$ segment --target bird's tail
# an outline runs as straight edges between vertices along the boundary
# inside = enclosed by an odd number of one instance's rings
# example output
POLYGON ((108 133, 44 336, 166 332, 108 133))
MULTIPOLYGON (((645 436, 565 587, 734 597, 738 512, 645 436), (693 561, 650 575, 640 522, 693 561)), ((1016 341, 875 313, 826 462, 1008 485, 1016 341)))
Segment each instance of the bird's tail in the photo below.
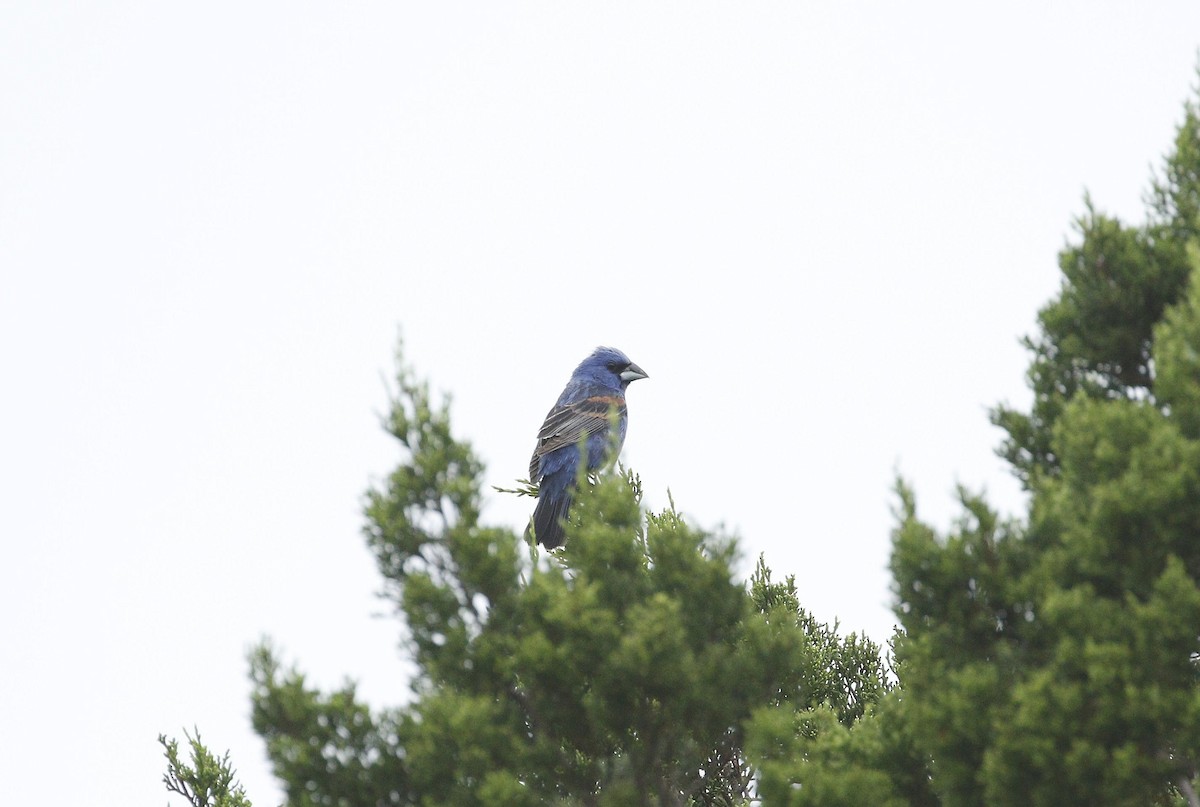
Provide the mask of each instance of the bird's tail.
POLYGON ((566 518, 570 504, 570 494, 568 490, 558 491, 547 490, 545 484, 538 498, 533 517, 532 527, 537 541, 548 549, 552 549, 562 545, 565 539, 562 523, 566 518))

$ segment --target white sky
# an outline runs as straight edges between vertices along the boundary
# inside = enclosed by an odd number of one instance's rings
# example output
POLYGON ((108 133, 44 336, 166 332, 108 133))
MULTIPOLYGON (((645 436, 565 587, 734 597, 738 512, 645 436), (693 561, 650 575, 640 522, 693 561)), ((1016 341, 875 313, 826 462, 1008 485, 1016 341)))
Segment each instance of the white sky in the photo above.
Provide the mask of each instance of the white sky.
MULTIPOLYGON (((576 363, 598 343, 618 345, 652 375, 632 388, 625 460, 642 474, 651 506, 665 505, 667 488, 696 523, 742 535, 747 570, 760 551, 779 576, 795 573, 805 606, 882 641, 890 634, 888 555, 894 470, 914 481, 924 515, 943 527, 954 517, 953 485, 985 486, 1003 509, 1019 512, 1022 498, 998 458, 985 409, 1001 399, 1026 404, 1020 337, 1058 285, 1056 258, 1088 189, 1101 209, 1138 221, 1151 169, 1169 148, 1200 47, 1200 3, 809 3, 71 4, 7 0, 0 9, 0 528, 0 776, 5 804, 166 804, 157 734, 197 725, 215 750, 230 749, 251 798, 261 806, 281 800, 249 723, 245 649, 268 633, 325 688, 353 676, 374 704, 393 703, 407 691, 394 621, 376 618, 378 579, 361 537, 361 493, 399 457, 378 426, 397 329, 404 329, 410 363, 453 398, 454 423, 486 460, 490 484, 523 477, 538 425, 576 363)), ((520 529, 530 502, 494 496, 485 518, 520 529)))

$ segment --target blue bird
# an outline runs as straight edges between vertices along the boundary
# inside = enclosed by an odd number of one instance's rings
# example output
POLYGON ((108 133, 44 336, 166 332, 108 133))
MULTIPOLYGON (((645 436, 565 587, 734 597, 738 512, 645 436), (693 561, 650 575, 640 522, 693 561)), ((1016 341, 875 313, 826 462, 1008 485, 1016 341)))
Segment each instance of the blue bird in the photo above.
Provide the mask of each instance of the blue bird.
POLYGON ((599 347, 579 364, 539 431, 536 447, 530 462, 529 479, 540 488, 532 523, 533 533, 539 543, 550 549, 560 546, 564 541, 562 522, 567 516, 576 482, 582 434, 587 433, 587 471, 597 470, 610 458, 610 408, 616 411, 618 432, 612 450, 618 453, 625 439, 628 421, 624 390, 632 381, 648 377, 647 373, 620 351, 610 347, 599 347))

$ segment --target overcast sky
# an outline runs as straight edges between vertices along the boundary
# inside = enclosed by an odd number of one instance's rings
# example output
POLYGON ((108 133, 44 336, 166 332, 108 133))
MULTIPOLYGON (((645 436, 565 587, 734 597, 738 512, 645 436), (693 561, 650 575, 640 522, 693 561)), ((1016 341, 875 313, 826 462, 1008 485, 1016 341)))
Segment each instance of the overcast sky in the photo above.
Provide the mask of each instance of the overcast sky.
MULTIPOLYGON (((820 618, 886 641, 892 625, 887 565, 894 472, 914 482, 923 514, 943 528, 954 518, 954 484, 985 488, 1002 509, 1019 514, 1023 498, 993 450, 1000 438, 985 410, 1000 400, 1027 404, 1021 336, 1059 283, 1056 259, 1089 190, 1100 209, 1137 222, 1151 173, 1169 147, 1196 74, 1200 3, 488 3, 57 3, 8 0, 0 8, 0 618, 0 775, 6 804, 164 805, 157 734, 197 726, 216 751, 229 750, 256 805, 282 799, 249 723, 245 650, 265 633, 326 688, 352 676, 374 704, 396 703, 407 691, 396 622, 380 617, 379 580, 360 536, 362 492, 400 457, 379 426, 397 333, 403 331, 410 363, 453 399, 454 424, 486 461, 490 485, 524 476, 538 426, 577 362, 599 343, 618 346, 651 375, 631 388, 625 461, 641 473, 650 507, 674 500, 699 525, 740 535, 746 573, 760 552, 779 576, 795 573, 803 604, 820 618)), ((530 502, 493 495, 484 517, 519 530, 530 502)))

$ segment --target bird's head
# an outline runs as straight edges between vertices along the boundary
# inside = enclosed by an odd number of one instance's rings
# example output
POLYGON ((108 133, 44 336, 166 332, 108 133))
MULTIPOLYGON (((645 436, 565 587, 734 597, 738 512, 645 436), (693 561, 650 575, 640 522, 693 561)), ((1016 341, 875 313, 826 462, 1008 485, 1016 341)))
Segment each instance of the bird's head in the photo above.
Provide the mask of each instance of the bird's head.
POLYGON ((634 363, 622 351, 609 347, 599 347, 576 368, 573 379, 594 381, 610 388, 624 390, 632 381, 648 377, 647 373, 634 363))

